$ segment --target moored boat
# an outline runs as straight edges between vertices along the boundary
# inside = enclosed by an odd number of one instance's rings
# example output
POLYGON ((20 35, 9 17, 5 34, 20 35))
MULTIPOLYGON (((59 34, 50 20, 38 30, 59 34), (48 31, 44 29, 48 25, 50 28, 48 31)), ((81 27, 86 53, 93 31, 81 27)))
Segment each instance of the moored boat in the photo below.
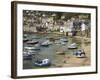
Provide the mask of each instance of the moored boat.
POLYGON ((29 40, 28 38, 24 38, 23 41, 24 42, 30 41, 29 40))
POLYGON ((40 47, 38 46, 30 47, 29 45, 28 47, 24 47, 25 49, 30 50, 40 50, 40 47))
POLYGON ((68 39, 64 38, 61 38, 60 41, 64 42, 68 42, 68 39))
POLYGON ((51 61, 48 59, 42 59, 44 60, 39 60, 35 61, 34 65, 39 67, 43 67, 50 66, 51 65, 51 61))
POLYGON ((48 40, 47 40, 43 42, 42 41, 41 46, 45 46, 46 47, 52 44, 53 43, 48 40))
POLYGON ((75 43, 73 43, 69 45, 68 48, 69 49, 77 49, 77 44, 75 43))
POLYGON ((35 41, 31 40, 32 41, 28 41, 27 44, 35 44, 39 43, 39 41, 35 41))
POLYGON ((86 54, 84 50, 83 49, 79 49, 77 50, 72 54, 76 56, 77 57, 81 57, 79 58, 84 57, 87 56, 84 54, 86 54))
POLYGON ((32 60, 32 54, 31 54, 28 52, 24 52, 23 55, 23 59, 26 60, 32 60))
POLYGON ((59 55, 65 55, 65 52, 63 51, 62 51, 55 52, 59 55))

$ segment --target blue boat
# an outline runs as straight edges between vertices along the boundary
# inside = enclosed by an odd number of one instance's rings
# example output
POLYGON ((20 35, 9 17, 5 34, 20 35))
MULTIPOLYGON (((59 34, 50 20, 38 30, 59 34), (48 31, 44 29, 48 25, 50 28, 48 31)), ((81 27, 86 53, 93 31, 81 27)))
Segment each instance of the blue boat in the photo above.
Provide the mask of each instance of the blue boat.
POLYGON ((80 50, 76 50, 73 54, 74 55, 77 57, 85 57, 85 53, 83 49, 78 49, 80 50))

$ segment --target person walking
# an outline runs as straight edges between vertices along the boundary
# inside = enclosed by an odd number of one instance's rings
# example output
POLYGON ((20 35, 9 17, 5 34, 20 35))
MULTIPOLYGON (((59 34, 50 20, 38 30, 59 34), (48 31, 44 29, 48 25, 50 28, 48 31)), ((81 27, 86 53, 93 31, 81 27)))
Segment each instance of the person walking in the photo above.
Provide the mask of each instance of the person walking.
POLYGON ((86 26, 84 22, 82 22, 81 27, 81 35, 84 36, 85 36, 86 30, 86 26))

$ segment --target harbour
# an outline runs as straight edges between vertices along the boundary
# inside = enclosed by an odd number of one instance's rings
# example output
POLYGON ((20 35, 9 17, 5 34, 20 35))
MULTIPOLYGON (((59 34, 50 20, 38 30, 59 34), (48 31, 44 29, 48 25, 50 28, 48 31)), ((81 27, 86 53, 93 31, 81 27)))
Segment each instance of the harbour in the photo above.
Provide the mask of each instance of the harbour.
MULTIPOLYGON (((31 59, 27 59, 23 60, 23 69, 28 69, 41 68, 45 68, 45 67, 49 68, 64 67, 75 67, 80 66, 78 67, 83 66, 89 66, 91 61, 90 58, 90 44, 91 42, 83 37, 78 38, 80 37, 65 36, 62 34, 55 34, 51 33, 50 35, 50 33, 42 34, 31 33, 30 35, 30 33, 26 35, 28 35, 28 38, 32 38, 30 39, 34 41, 38 41, 40 42, 36 44, 38 44, 47 40, 50 40, 52 44, 51 44, 48 46, 41 46, 39 45, 40 50, 32 50, 35 51, 35 54, 32 55, 31 59), (43 67, 38 67, 33 64, 38 60, 42 60, 44 59, 49 59, 51 61, 51 65, 43 67), (85 51, 86 55, 86 57, 80 58, 79 58, 76 56, 72 54, 77 50, 79 49, 83 49, 85 51), (73 43, 76 43, 77 44, 77 48, 73 49, 68 49, 68 46, 73 43), (61 43, 60 43, 58 42, 59 43, 55 42, 61 40, 59 39, 64 39, 62 38, 69 40, 63 43, 65 44, 61 43), (51 38, 56 38, 53 40, 51 40, 51 38)), ((24 47, 31 45, 26 43, 28 42, 24 42, 24 47)), ((33 44, 30 46, 34 47, 35 45, 33 44)))

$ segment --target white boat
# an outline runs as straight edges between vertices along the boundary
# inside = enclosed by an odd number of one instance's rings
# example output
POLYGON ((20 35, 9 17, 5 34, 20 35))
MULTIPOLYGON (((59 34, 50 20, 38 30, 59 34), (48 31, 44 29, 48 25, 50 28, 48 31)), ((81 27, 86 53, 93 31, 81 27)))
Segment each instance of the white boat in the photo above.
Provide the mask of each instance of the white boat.
POLYGON ((66 43, 67 41, 68 43, 68 39, 64 38, 62 38, 58 40, 55 40, 55 44, 60 44, 65 45, 66 43))
POLYGON ((35 41, 31 40, 32 41, 27 41, 27 44, 35 44, 39 43, 39 41, 35 41))
POLYGON ((35 55, 39 52, 32 50, 28 50, 29 55, 30 54, 35 55))
POLYGON ((65 55, 65 52, 63 51, 62 51, 55 52, 59 55, 65 55))
POLYGON ((63 45, 67 44, 65 42, 61 42, 62 46, 63 45))
POLYGON ((23 38, 23 42, 26 42, 30 40, 27 38, 23 38))
POLYGON ((77 48, 77 44, 75 43, 73 43, 69 45, 68 48, 69 49, 76 49, 77 48))
POLYGON ((53 43, 48 40, 47 40, 43 42, 42 41, 41 46, 48 46, 52 44, 53 43))
POLYGON ((28 37, 28 34, 24 34, 23 36, 24 38, 28 37))
POLYGON ((55 43, 56 44, 60 44, 62 42, 59 40, 55 40, 54 44, 55 43))
POLYGON ((32 54, 31 54, 28 52, 23 52, 23 59, 26 60, 32 60, 32 54))
POLYGON ((34 63, 35 66, 41 67, 50 66, 51 65, 51 61, 48 59, 42 59, 44 60, 39 60, 34 63))
POLYGON ((29 47, 31 46, 27 47, 24 47, 24 49, 31 50, 40 50, 40 47, 39 46, 29 47))
POLYGON ((24 55, 32 55, 37 54, 37 52, 33 50, 26 50, 28 51, 24 51, 23 54, 24 55))
POLYGON ((64 38, 61 38, 60 41, 64 42, 68 42, 68 39, 64 38))

